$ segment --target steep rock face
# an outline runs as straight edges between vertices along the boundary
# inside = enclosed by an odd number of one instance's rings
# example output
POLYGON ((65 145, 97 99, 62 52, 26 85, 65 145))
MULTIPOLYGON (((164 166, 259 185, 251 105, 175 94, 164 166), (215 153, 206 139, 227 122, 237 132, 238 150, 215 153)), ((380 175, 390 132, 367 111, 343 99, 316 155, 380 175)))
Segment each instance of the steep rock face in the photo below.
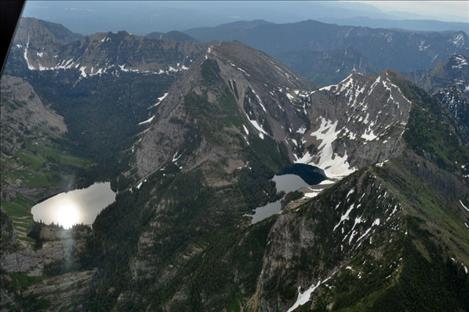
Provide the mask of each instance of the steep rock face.
MULTIPOLYGON (((260 251, 253 246, 233 247, 230 238, 241 239, 251 234, 243 232, 251 221, 249 215, 255 207, 277 198, 276 190, 269 178, 289 162, 289 150, 284 137, 294 128, 300 128, 306 121, 295 105, 290 102, 286 93, 287 89, 300 90, 305 84, 290 71, 264 54, 236 42, 211 46, 169 90, 167 94, 160 97, 150 112, 150 118, 142 124, 142 134, 130 151, 135 153, 133 168, 120 177, 122 188, 115 205, 98 218, 95 224, 98 239, 104 246, 96 251, 103 254, 103 275, 106 283, 118 283, 115 292, 108 294, 104 283, 95 289, 98 298, 110 298, 109 306, 121 311, 132 305, 142 308, 164 307, 170 311, 189 306, 207 308, 222 309, 228 300, 235 300, 238 292, 251 293, 254 288, 254 279, 259 269, 260 251), (228 250, 242 259, 240 250, 252 250, 254 256, 246 260, 250 268, 248 272, 243 272, 241 264, 233 271, 211 276, 211 284, 205 280, 212 264, 223 270, 214 260, 223 257, 232 262, 233 256, 225 255, 228 250), (117 263, 121 269, 119 277, 113 276, 107 270, 117 263), (118 230, 119 235, 110 235, 110 226, 118 230), (218 292, 218 284, 227 291, 218 292)), ((266 233, 254 234, 254 240, 266 233)), ((100 302, 92 301, 90 307, 100 302)))
POLYGON ((65 40, 57 37, 50 31, 50 27, 46 22, 30 19, 20 22, 12 51, 12 58, 17 62, 22 59, 25 63, 27 71, 73 71, 78 73, 81 78, 112 73, 116 75, 123 72, 129 72, 159 75, 173 73, 187 69, 193 59, 201 49, 197 44, 169 39, 154 39, 150 37, 136 36, 124 31, 116 33, 99 33, 83 37, 78 37, 73 40, 65 40))
POLYGON ((23 243, 27 240, 26 235, 30 228, 32 221, 32 217, 29 210, 34 202, 45 197, 70 186, 73 174, 81 169, 81 165, 86 166, 86 160, 72 157, 64 148, 58 152, 58 145, 63 144, 64 137, 68 130, 63 117, 55 112, 52 108, 44 103, 30 84, 22 78, 4 75, 0 81, 1 95, 0 107, 1 117, 1 160, 4 173, 1 177, 1 191, 2 209, 13 219, 15 236, 23 243))
MULTIPOLYGON (((9 248, 2 249, 2 254, 0 258, 1 278, 2 286, 0 308, 8 310, 46 310, 51 311, 59 309, 70 310, 82 310, 81 301, 85 299, 91 284, 92 278, 95 273, 95 270, 82 270, 80 260, 86 250, 85 246, 87 238, 91 235, 91 228, 84 226, 66 230, 54 226, 36 225, 35 229, 37 233, 35 249, 28 246, 18 246, 15 241, 9 248)), ((3 231, 5 230, 2 226, 2 242, 5 237, 3 231)))
POLYGON ((313 164, 324 170, 327 176, 331 178, 339 178, 348 174, 359 168, 388 159, 399 153, 402 148, 402 135, 408 119, 411 103, 402 93, 392 80, 387 71, 374 79, 354 72, 338 84, 324 87, 310 93, 309 106, 305 109, 305 113, 310 122, 307 128, 297 130, 297 138, 304 149, 295 155, 296 162, 313 164))
POLYGON ((452 86, 438 90, 434 95, 439 100, 442 105, 451 115, 453 119, 456 123, 456 127, 460 128, 464 132, 469 135, 469 89, 464 92, 462 92, 458 87, 452 86))
MULTIPOLYGON (((197 124, 197 114, 215 114, 210 117, 216 119, 228 114, 235 118, 234 124, 220 124, 216 131, 233 131, 246 142, 241 144, 249 144, 252 137, 262 141, 273 140, 280 143, 287 137, 292 130, 302 127, 305 121, 287 97, 287 90, 294 90, 298 92, 306 87, 306 83, 280 64, 261 53, 236 43, 232 44, 225 43, 220 45, 210 46, 205 54, 182 79, 175 84, 161 100, 155 104, 155 113, 148 121, 149 125, 136 150, 136 164, 139 176, 143 177, 160 168, 163 163, 181 158, 180 162, 184 163, 184 149, 190 146, 195 133, 189 128, 197 124), (231 107, 222 108, 221 112, 209 111, 215 103, 229 100, 231 107), (208 84, 219 89, 215 91, 201 87, 208 84), (207 101, 197 103, 198 97, 207 96, 207 101)), ((210 147, 206 137, 201 137, 200 150, 193 153, 200 157, 207 157, 208 150, 202 150, 210 147)), ((202 160, 193 159, 188 163, 197 164, 202 160)), ((231 157, 234 161, 237 157, 234 152, 231 157)), ((217 157, 215 152, 209 157, 217 157)))
POLYGON ((93 270, 86 270, 88 271, 71 272, 56 276, 46 278, 40 282, 29 287, 23 292, 26 297, 40 298, 43 302, 47 302, 47 311, 53 311, 61 310, 64 311, 85 311, 83 308, 83 301, 86 301, 90 289, 92 284, 93 277, 96 272, 93 270))
POLYGON ((66 132, 67 129, 62 117, 44 105, 29 83, 20 78, 6 75, 2 77, 0 86, 2 91, 1 98, 1 105, 2 139, 2 152, 10 155, 14 153, 24 141, 25 132, 30 133, 35 133, 35 135, 47 135, 58 136, 66 132))
POLYGON ((357 308, 361 310, 372 311, 381 309, 383 300, 395 301, 394 292, 398 289, 404 293, 396 303, 402 308, 421 308, 429 303, 415 302, 415 297, 422 299, 429 295, 428 289, 414 290, 413 295, 405 292, 413 288, 411 281, 416 284, 435 283, 441 286, 442 295, 430 300, 435 307, 444 308, 439 300, 448 300, 453 308, 466 308, 463 292, 452 292, 452 270, 459 271, 459 278, 467 289, 467 275, 469 256, 466 222, 467 214, 460 202, 466 200, 469 190, 458 178, 442 170, 411 153, 406 153, 403 157, 356 173, 344 179, 309 202, 282 214, 272 227, 268 237, 268 244, 255 295, 251 298, 249 307, 253 310, 270 311, 317 311, 323 309, 357 308), (418 274, 418 265, 434 268, 431 276, 418 274), (416 194, 416 188, 425 188, 416 194), (435 282, 434 278, 444 282, 435 282), (446 266, 452 267, 448 272, 446 266))
MULTIPOLYGON (((95 144, 100 157, 104 152, 125 163, 125 170, 117 180, 117 201, 101 213, 93 226, 93 235, 87 237, 86 253, 72 252, 73 271, 64 273, 67 246, 71 239, 42 233, 41 237, 51 239, 38 250, 21 250, 12 256, 2 257, 2 265, 12 272, 0 276, 2 280, 26 273, 46 272, 43 282, 23 287, 21 293, 48 300, 51 309, 96 310, 259 310, 263 311, 333 309, 378 310, 382 305, 403 310, 422 310, 426 308, 463 310, 467 279, 462 273, 468 262, 467 220, 468 193, 465 166, 469 155, 458 142, 463 140, 446 117, 447 112, 431 96, 388 73, 372 78, 354 73, 338 84, 315 90, 289 70, 263 53, 234 42, 201 47, 190 68, 179 74, 168 66, 192 55, 181 47, 123 33, 97 34, 59 47, 63 56, 79 55, 80 62, 64 58, 57 63, 35 56, 31 40, 27 50, 18 46, 15 70, 25 74, 47 103, 52 103, 67 120, 68 131, 77 142, 87 139, 95 144), (282 213, 251 225, 252 209, 281 198, 270 178, 283 167, 296 160, 320 166, 334 180, 313 199, 305 198, 289 203, 282 213), (117 69, 104 70, 111 59, 117 69), (50 65, 55 69, 39 70, 50 65), (48 262, 42 267, 39 258, 48 262), (458 290, 451 285, 456 279, 458 290)), ((82 240, 75 246, 82 250, 82 240)))
MULTIPOLYGON (((231 304, 249 309, 271 310, 286 309, 295 305, 298 285, 302 285, 301 294, 333 274, 350 271, 345 264, 371 257, 373 265, 392 264, 395 269, 399 259, 388 255, 404 249, 405 232, 401 227, 405 221, 399 192, 386 185, 385 179, 374 172, 389 160, 400 156, 405 150, 404 134, 409 125, 415 103, 404 92, 396 76, 388 72, 373 78, 354 73, 340 83, 313 91, 290 72, 264 55, 236 43, 212 45, 183 77, 163 96, 157 101, 143 132, 133 148, 135 155, 133 169, 124 175, 132 186, 122 190, 116 204, 99 218, 95 225, 104 249, 104 284, 120 281, 115 293, 107 294, 105 286, 94 289, 98 298, 110 298, 109 306, 121 311, 134 304, 144 309, 159 306, 171 311, 188 305, 206 309, 221 309, 231 304), (310 158, 302 160, 322 167, 334 181, 345 179, 318 194, 312 202, 306 198, 288 205, 286 213, 250 227, 246 215, 253 208, 276 198, 275 191, 268 187, 268 178, 283 165, 301 158, 307 150, 310 158), (247 262, 250 268, 245 272, 238 266, 228 272, 225 268, 240 262, 238 250, 249 250, 252 255, 247 262), (121 275, 112 277, 105 269, 106 265, 117 265, 109 256, 118 253, 121 275), (255 232, 259 235, 255 248, 245 241, 255 232), (122 233, 115 237, 106 232, 112 227, 122 233), (381 245, 375 242, 392 240, 396 245, 381 245), (351 177, 343 177, 356 169, 362 169, 351 177), (306 207, 316 207, 305 217, 306 207), (321 162, 324 156, 337 163, 321 162), (223 259, 223 267, 213 259, 223 259), (376 164, 372 169, 363 169, 376 164), (119 252, 120 248, 130 252, 119 252)), ((392 271, 383 270, 375 280, 385 279, 392 271)), ((455 192, 465 189, 458 186, 451 189, 455 192)))
POLYGON ((41 243, 40 248, 35 249, 25 248, 21 248, 13 252, 1 254, 0 262, 1 268, 8 273, 23 273, 29 276, 41 276, 47 273, 46 271, 54 271, 54 265, 61 269, 68 270, 78 265, 79 258, 84 251, 86 238, 90 235, 91 230, 87 227, 81 229, 65 230, 51 226, 40 225, 41 228, 38 239, 41 243))
POLYGON ((255 310, 318 311, 324 309, 355 309, 367 311, 383 310, 383 305, 401 309, 422 309, 430 305, 435 309, 466 309, 469 305, 463 294, 468 288, 468 277, 469 245, 467 240, 468 218, 467 202, 469 191, 463 170, 458 166, 469 161, 469 151, 460 142, 459 135, 436 100, 417 87, 393 75, 391 79, 412 104, 402 139, 403 149, 391 159, 359 171, 343 179, 308 202, 288 210, 277 219, 268 236, 268 246, 263 262, 263 268, 255 294, 250 301, 250 307, 255 310), (461 290, 454 290, 451 285, 456 281, 461 284, 461 290), (433 287, 441 287, 441 295, 434 296, 433 287), (433 270, 430 275, 424 272, 429 269, 433 270))
MULTIPOLYGON (((210 48, 206 59, 215 58, 220 69, 220 77, 230 89, 237 101, 239 114, 250 121, 242 124, 241 133, 247 139, 253 132, 263 139, 269 137, 286 146, 289 157, 292 161, 314 164, 324 170, 333 178, 344 176, 358 168, 387 159, 400 151, 401 139, 408 117, 411 103, 391 80, 387 72, 373 79, 355 72, 337 85, 333 85, 314 91, 292 73, 269 60, 262 59, 263 55, 249 50, 237 44, 222 44, 210 48), (243 54, 257 55, 257 57, 243 58, 243 54)), ((142 177, 153 171, 178 153, 176 145, 182 144, 182 132, 173 129, 179 125, 168 121, 173 117, 168 112, 175 114, 180 111, 174 107, 184 93, 197 84, 197 77, 191 71, 183 80, 178 82, 161 102, 157 102, 156 114, 148 120, 152 125, 139 144, 142 148, 136 151, 138 173, 142 177), (164 133, 174 133, 171 144, 156 142, 152 138, 165 138, 164 133), (163 154, 160 163, 148 155, 163 154), (171 146, 172 150, 165 150, 164 146, 171 146)), ((180 123, 179 128, 183 128, 187 123, 180 123)))
MULTIPOLYGON (((298 307, 296 289, 298 288, 298 300, 303 293, 305 303, 309 301, 308 288, 311 292, 315 285, 319 286, 350 265, 351 259, 371 249, 369 262, 377 262, 384 258, 386 248, 391 247, 379 242, 402 239, 405 231, 401 227, 398 215, 402 213, 402 208, 394 195, 389 193, 381 182, 370 172, 359 172, 345 179, 316 198, 293 211, 281 215, 276 221, 269 234, 267 251, 264 256, 263 270, 258 280, 258 289, 252 301, 254 305, 252 309, 265 311, 292 310, 298 307)), ((396 254, 394 260, 398 260, 400 254, 396 254)))
POLYGON ((15 37, 13 41, 13 45, 18 45, 25 46, 29 40, 32 45, 45 48, 57 47, 59 45, 69 43, 76 40, 78 40, 83 36, 72 32, 60 24, 45 21, 29 17, 22 17, 20 20, 15 33, 15 37))
POLYGON ((17 41, 12 47, 5 70, 8 74, 23 77, 32 85, 43 101, 52 106, 54 110, 64 117, 68 127, 67 137, 76 145, 76 152, 97 162, 100 169, 97 175, 109 175, 109 172, 120 170, 114 167, 126 167, 128 161, 119 155, 129 147, 143 127, 140 123, 148 118, 149 109, 168 89, 177 78, 190 67, 192 61, 205 49, 204 45, 170 39, 154 39, 133 35, 126 32, 112 33, 100 33, 81 37, 76 40, 60 40, 55 38, 53 43, 49 44, 49 26, 46 22, 34 20, 35 25, 34 32, 30 26, 31 21, 27 20, 19 25, 17 41))

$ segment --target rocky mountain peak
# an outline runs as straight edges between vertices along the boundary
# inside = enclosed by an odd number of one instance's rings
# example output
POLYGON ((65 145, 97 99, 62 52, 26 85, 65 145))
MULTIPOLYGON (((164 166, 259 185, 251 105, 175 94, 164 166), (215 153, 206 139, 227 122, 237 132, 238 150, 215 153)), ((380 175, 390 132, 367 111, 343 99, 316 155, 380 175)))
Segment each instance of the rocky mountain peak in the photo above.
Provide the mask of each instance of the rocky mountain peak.
POLYGON ((399 88, 393 81, 389 72, 385 72, 374 78, 354 72, 337 84, 327 86, 311 92, 307 115, 310 121, 309 129, 301 131, 305 134, 301 138, 305 152, 297 154, 296 162, 313 164, 324 170, 329 177, 338 178, 346 175, 361 167, 388 159, 400 150, 402 135, 405 129, 411 106, 411 102, 404 96, 399 88))
POLYGON ((21 18, 17 27, 13 43, 15 45, 20 45, 24 46, 29 42, 30 46, 41 47, 55 46, 57 45, 69 43, 78 40, 82 37, 80 34, 73 33, 62 25, 29 17, 21 18))
MULTIPOLYGON (((282 144, 292 130, 299 128, 304 124, 303 116, 298 112, 298 104, 293 103, 291 93, 299 96, 300 92, 306 97, 304 89, 308 84, 284 66, 261 52, 237 43, 222 43, 209 45, 199 59, 194 62, 190 70, 168 91, 168 95, 162 95, 161 100, 155 99, 155 110, 150 113, 144 136, 139 141, 139 147, 136 153, 137 165, 141 176, 147 175, 160 167, 163 163, 170 161, 188 145, 184 137, 193 126, 200 129, 201 122, 212 120, 210 127, 217 123, 213 121, 218 118, 230 118, 230 122, 220 124, 221 129, 213 130, 219 134, 233 132, 239 141, 230 143, 232 148, 236 147, 238 151, 253 145, 260 141, 268 141, 274 144, 282 144), (163 140, 169 128, 173 137, 167 151, 158 140, 163 140), (162 161, 154 161, 156 153, 158 158, 162 161), (185 122, 174 122, 181 119, 185 122)), ((212 134, 199 132, 201 142, 199 148, 212 148, 227 149, 226 142, 209 140, 212 134)), ((200 157, 206 153, 191 151, 200 157)), ((191 129, 191 136, 196 136, 191 129)), ((184 161, 184 156, 179 162, 184 161)), ((226 152, 220 153, 226 156, 226 152)), ((235 154, 227 158, 235 157, 235 154)))
POLYGON ((81 79, 98 75, 109 74, 119 75, 124 72, 152 75, 166 75, 185 70, 189 67, 192 60, 196 58, 202 47, 192 42, 181 42, 169 39, 155 39, 134 35, 125 31, 98 33, 87 36, 79 36, 65 35, 56 30, 61 25, 53 27, 44 22, 33 19, 25 19, 19 24, 18 32, 13 49, 13 58, 24 64, 25 70, 34 71, 66 71, 73 72, 81 79), (38 27, 33 27, 32 24, 38 24, 38 27))

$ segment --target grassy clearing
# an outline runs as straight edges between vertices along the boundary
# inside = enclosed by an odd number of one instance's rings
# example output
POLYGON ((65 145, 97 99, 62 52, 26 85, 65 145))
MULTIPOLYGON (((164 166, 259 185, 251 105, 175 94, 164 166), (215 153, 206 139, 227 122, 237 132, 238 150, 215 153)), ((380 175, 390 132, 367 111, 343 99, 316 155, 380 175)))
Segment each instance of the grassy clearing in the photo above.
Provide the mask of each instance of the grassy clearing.
POLYGON ((29 276, 23 273, 15 272, 13 273, 9 273, 9 275, 13 281, 12 284, 15 289, 19 289, 20 290, 25 289, 30 286, 39 282, 43 279, 41 278, 43 277, 29 276))
POLYGON ((50 146, 43 144, 28 143, 24 152, 23 150, 23 154, 22 160, 24 160, 26 165, 33 167, 36 166, 40 166, 40 167, 48 162, 53 162, 61 165, 74 167, 81 168, 86 168, 92 165, 92 162, 86 159, 80 157, 74 156, 68 153, 64 152, 57 146, 50 146))
POLYGON ((44 196, 44 190, 53 188, 63 182, 64 176, 69 172, 86 169, 92 165, 92 162, 86 159, 74 156, 64 151, 59 145, 49 141, 33 142, 27 142, 22 149, 19 150, 14 157, 6 158, 2 158, 2 168, 6 168, 2 173, 2 184, 18 186, 18 193, 22 193, 21 189, 27 188, 32 195, 27 197, 18 194, 15 199, 1 202, 1 207, 12 220, 18 239, 20 243, 28 243, 32 241, 27 235, 31 229, 33 222, 33 218, 30 211, 35 202, 44 196))
POLYGON ((17 237, 21 242, 29 242, 33 241, 26 235, 32 227, 33 221, 33 217, 30 211, 33 205, 33 201, 19 195, 15 200, 11 201, 1 201, 0 206, 12 220, 14 227, 16 231, 17 237))

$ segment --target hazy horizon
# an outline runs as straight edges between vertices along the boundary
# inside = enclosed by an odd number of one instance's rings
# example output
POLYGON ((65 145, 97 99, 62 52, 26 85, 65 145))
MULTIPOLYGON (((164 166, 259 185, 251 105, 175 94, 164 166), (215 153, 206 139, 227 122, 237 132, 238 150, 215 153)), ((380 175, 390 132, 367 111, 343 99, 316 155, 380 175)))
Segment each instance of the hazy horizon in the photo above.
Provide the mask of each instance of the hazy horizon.
MULTIPOLYGON (((38 18, 62 24, 74 32, 85 34, 96 32, 125 30, 138 34, 146 34, 154 31, 165 32, 173 30, 183 31, 192 28, 214 26, 230 22, 260 19, 277 23, 297 22, 309 19, 332 23, 347 25, 394 28, 399 27, 418 30, 456 30, 456 25, 444 24, 449 21, 453 23, 461 23, 465 20, 461 17, 454 16, 456 12, 463 12, 464 4, 457 2, 446 3, 443 7, 440 2, 432 2, 426 6, 426 10, 422 10, 420 4, 411 1, 407 2, 388 2, 384 3, 375 1, 368 2, 362 1, 353 2, 343 1, 274 1, 270 2, 264 1, 173 1, 154 1, 95 1, 28 1, 23 11, 23 16, 38 18), (432 20, 432 25, 427 26, 401 25, 398 20, 427 20, 432 20), (440 13, 441 19, 435 18, 432 8, 440 13), (453 16, 452 21, 447 17, 453 16)), ((465 27, 469 27, 467 22, 465 27)))

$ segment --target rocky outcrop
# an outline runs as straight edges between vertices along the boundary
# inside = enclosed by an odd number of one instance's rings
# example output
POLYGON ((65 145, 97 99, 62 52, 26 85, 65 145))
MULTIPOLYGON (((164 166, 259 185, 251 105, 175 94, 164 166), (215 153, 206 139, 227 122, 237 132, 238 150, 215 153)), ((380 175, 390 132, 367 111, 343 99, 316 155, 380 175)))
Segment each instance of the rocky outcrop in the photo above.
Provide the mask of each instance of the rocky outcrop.
POLYGON ((36 298, 39 298, 47 302, 47 311, 85 311, 84 308, 83 302, 87 300, 87 296, 90 289, 93 277, 97 271, 93 270, 88 270, 86 271, 72 272, 44 279, 40 282, 29 287, 23 292, 23 296, 32 296, 36 298))
POLYGON ((45 274, 45 269, 51 265, 61 264, 66 269, 76 266, 79 258, 85 249, 85 243, 87 238, 90 234, 91 230, 85 227, 81 228, 75 228, 71 230, 66 230, 53 226, 40 225, 38 240, 41 244, 40 248, 34 249, 30 247, 23 247, 9 253, 7 252, 3 253, 0 259, 0 267, 7 273, 16 272, 24 273, 30 276, 41 276, 45 274))

